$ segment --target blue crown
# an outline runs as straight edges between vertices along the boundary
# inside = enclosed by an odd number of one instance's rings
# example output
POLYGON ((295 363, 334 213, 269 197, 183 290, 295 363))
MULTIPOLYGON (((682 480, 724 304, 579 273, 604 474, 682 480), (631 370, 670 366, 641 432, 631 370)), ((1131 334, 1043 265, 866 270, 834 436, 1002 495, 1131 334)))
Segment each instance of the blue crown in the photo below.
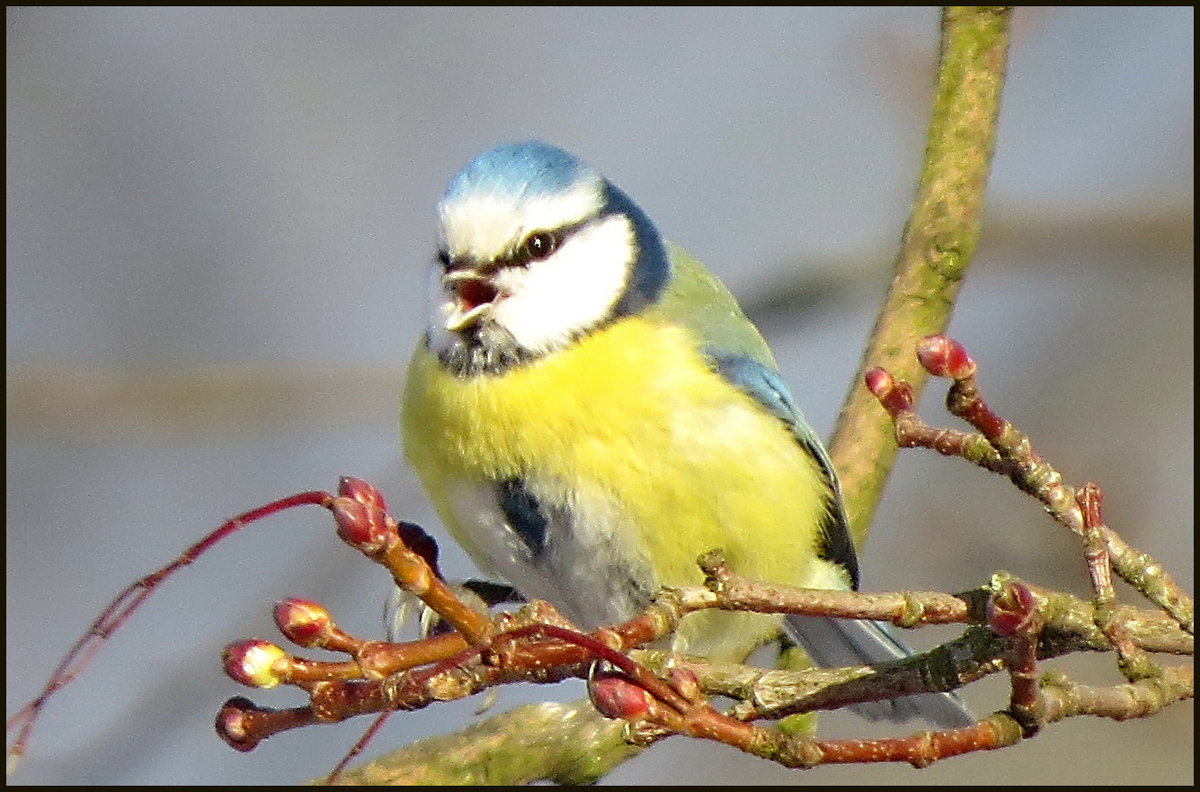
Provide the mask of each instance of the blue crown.
POLYGON ((480 191, 510 193, 532 196, 553 194, 562 192, 583 178, 599 178, 599 174, 580 160, 562 149, 539 141, 528 141, 497 146, 479 155, 464 167, 449 183, 443 201, 450 201, 463 195, 480 191))

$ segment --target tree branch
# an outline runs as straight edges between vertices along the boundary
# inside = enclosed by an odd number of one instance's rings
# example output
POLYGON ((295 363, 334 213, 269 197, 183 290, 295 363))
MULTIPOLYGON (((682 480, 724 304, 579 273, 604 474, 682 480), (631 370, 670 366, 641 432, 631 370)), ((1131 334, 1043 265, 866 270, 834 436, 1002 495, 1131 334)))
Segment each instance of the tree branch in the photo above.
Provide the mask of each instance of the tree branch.
POLYGON ((624 740, 624 723, 603 717, 588 700, 566 704, 549 702, 522 706, 470 726, 458 733, 421 740, 346 772, 336 783, 356 785, 518 785, 544 781, 567 785, 593 784, 617 765, 642 750, 624 740))
POLYGON ((1007 56, 1010 7, 947 7, 942 14, 940 67, 919 187, 904 234, 892 284, 868 341, 857 376, 852 381, 828 449, 840 478, 852 536, 861 550, 898 450, 889 421, 861 385, 866 371, 879 365, 912 385, 918 397, 926 378, 911 353, 921 337, 943 332, 978 239, 985 187, 991 160, 1007 56))

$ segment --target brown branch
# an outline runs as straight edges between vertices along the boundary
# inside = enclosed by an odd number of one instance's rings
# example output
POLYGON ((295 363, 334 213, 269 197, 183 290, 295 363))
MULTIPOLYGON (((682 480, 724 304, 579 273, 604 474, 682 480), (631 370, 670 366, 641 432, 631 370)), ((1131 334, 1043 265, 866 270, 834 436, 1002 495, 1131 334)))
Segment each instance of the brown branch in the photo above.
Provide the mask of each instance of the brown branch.
MULTIPOLYGON (((279 731, 371 713, 417 709, 512 682, 553 683, 569 677, 591 678, 597 707, 654 727, 637 733, 642 744, 675 733, 728 741, 748 751, 762 739, 724 720, 743 722, 920 693, 951 690, 1007 667, 1014 682, 1010 711, 1030 734, 1040 722, 1041 705, 1035 687, 1036 660, 1080 650, 1112 650, 1114 634, 1131 647, 1191 653, 1194 639, 1165 614, 1116 608, 1052 592, 999 575, 989 587, 953 596, 931 592, 880 594, 803 589, 743 579, 732 573, 715 552, 699 559, 709 579, 706 588, 667 590, 635 620, 587 635, 572 629, 547 603, 533 602, 515 613, 495 617, 486 642, 473 646, 445 634, 405 645, 361 641, 343 633, 319 606, 282 604, 277 614, 300 614, 296 620, 281 619, 281 629, 316 645, 350 654, 356 662, 323 663, 297 658, 262 640, 236 644, 227 651, 226 667, 239 682, 266 687, 289 683, 310 692, 310 710, 266 710, 239 698, 228 703, 218 718, 218 728, 233 747, 244 751, 279 731), (894 621, 907 627, 945 622, 977 625, 960 639, 916 657, 880 666, 770 672, 645 651, 635 663, 627 652, 668 635, 686 613, 712 608, 735 609, 894 621), (604 678, 597 693, 594 662, 607 661, 640 693, 628 696, 620 684, 604 678), (741 702, 726 716, 713 715, 699 695, 725 695, 741 702), (370 650, 370 667, 357 665, 364 650, 370 650), (441 658, 417 668, 413 657, 434 658, 441 658), (1118 631, 1103 628, 1100 612, 1118 631)), ((406 586, 405 574, 426 577, 407 562, 389 570, 406 586)), ((376 552, 371 556, 386 566, 399 554, 376 552)), ((399 536, 375 543, 389 547, 399 536)))
POLYGON ((917 344, 917 356, 923 368, 931 375, 952 378, 946 401, 948 410, 978 430, 978 434, 959 433, 926 425, 915 412, 911 384, 895 378, 885 369, 873 369, 864 377, 868 389, 892 419, 897 443, 905 447, 923 447, 948 455, 959 456, 990 471, 1005 475, 1022 491, 1037 499, 1058 522, 1085 539, 1089 529, 1103 536, 1111 568, 1119 576, 1178 621, 1185 631, 1194 634, 1194 603, 1155 558, 1129 546, 1117 533, 1102 525, 1087 528, 1077 491, 1065 483, 1062 474, 1037 454, 1028 436, 991 409, 980 393, 976 377, 976 365, 959 343, 943 336, 929 336, 917 344))
MULTIPOLYGON (((322 663, 297 658, 264 641, 241 642, 226 651, 226 668, 235 679, 254 686, 294 685, 310 692, 310 707, 268 711, 240 698, 229 701, 218 716, 218 731, 241 751, 280 731, 364 714, 417 709, 514 681, 553 682, 572 676, 589 678, 594 704, 606 714, 628 720, 626 737, 644 745, 675 733, 717 740, 793 767, 847 761, 908 761, 922 765, 946 756, 1012 744, 1008 718, 1028 737, 1049 720, 1077 713, 1111 713, 1116 717, 1135 717, 1191 695, 1190 676, 1148 663, 1146 647, 1191 654, 1195 639, 1169 614, 1118 608, 1107 572, 1117 535, 1102 523, 1099 488, 1085 485, 1071 514, 1078 514, 1095 595, 1092 603, 998 575, 988 587, 954 596, 932 592, 877 594, 802 589, 739 578, 714 551, 698 559, 707 579, 703 588, 665 590, 640 617, 587 635, 575 631, 547 603, 533 602, 515 613, 486 618, 458 599, 457 590, 440 582, 430 553, 408 549, 408 542, 424 543, 425 532, 390 518, 367 484, 355 481, 331 507, 342 538, 388 569, 395 581, 444 618, 473 633, 470 640, 455 633, 403 644, 363 641, 341 631, 322 607, 308 601, 284 601, 274 611, 282 633, 300 644, 345 652, 353 662, 322 663), (670 634, 686 614, 711 607, 889 621, 904 626, 943 623, 975 624, 961 639, 914 658, 882 666, 796 672, 751 670, 644 652, 639 663, 624 653, 670 634), (761 729, 748 721, 918 693, 950 690, 1002 669, 1009 671, 1012 693, 1008 710, 969 729, 881 741, 826 742, 761 729), (1064 677, 1057 680, 1052 705, 1038 688, 1038 660, 1071 651, 1117 649, 1132 685, 1110 689, 1079 687, 1064 677), (727 715, 712 710, 706 696, 727 695, 739 702, 727 715), (599 660, 609 662, 616 671, 593 674, 599 660)), ((1008 477, 1044 503, 1059 504, 1066 489, 1059 474, 1036 454, 1027 438, 985 404, 975 382, 976 366, 959 344, 939 337, 921 343, 920 362, 933 374, 952 377, 950 408, 978 429, 987 453, 975 437, 928 428, 912 411, 911 389, 882 372, 871 373, 868 386, 895 421, 900 443, 957 451, 1008 477)))

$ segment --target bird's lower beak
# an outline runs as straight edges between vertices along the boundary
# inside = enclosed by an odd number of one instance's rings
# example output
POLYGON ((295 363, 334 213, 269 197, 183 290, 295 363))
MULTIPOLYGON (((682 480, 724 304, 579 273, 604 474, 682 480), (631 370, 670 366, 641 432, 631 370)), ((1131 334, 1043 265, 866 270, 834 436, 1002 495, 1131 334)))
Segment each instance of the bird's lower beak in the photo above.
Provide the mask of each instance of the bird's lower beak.
POLYGON ((500 295, 495 285, 487 278, 477 273, 465 270, 446 274, 442 280, 453 298, 446 319, 446 328, 451 331, 458 331, 477 323, 491 308, 500 295))

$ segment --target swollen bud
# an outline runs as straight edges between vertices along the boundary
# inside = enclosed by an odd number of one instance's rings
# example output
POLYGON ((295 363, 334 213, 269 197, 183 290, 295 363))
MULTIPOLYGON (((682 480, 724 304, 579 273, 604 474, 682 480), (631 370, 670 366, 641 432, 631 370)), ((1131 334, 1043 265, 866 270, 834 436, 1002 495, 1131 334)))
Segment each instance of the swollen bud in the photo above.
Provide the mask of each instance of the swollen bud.
POLYGON ((330 613, 321 605, 310 600, 291 598, 276 603, 273 613, 276 624, 284 636, 297 645, 309 648, 323 648, 331 634, 333 623, 330 613))
POLYGON ((277 665, 287 662, 288 656, 282 648, 267 641, 258 639, 250 639, 229 645, 223 652, 223 669, 235 681, 247 686, 265 688, 275 687, 283 681, 277 665))
POLYGON ((339 479, 338 495, 349 498, 370 507, 386 512, 387 508, 384 498, 378 489, 366 481, 351 476, 344 476, 339 479))
POLYGON ((377 554, 386 549, 395 535, 394 531, 388 523, 386 512, 372 505, 366 504, 345 496, 333 498, 329 507, 337 524, 337 533, 343 541, 367 555, 377 554))
POLYGON ((914 400, 911 386, 907 382, 895 380, 889 372, 882 368, 877 367, 869 370, 864 377, 865 385, 889 414, 894 417, 901 411, 912 409, 914 400))
POLYGON ((650 693, 621 674, 598 674, 591 679, 588 686, 589 696, 593 704, 600 713, 608 718, 636 720, 646 717, 654 700, 650 693))
POLYGON ((1021 634, 1030 635, 1040 626, 1040 615, 1037 610, 1036 598, 1028 587, 1015 581, 1010 581, 987 602, 987 625, 998 635, 1007 637, 1021 634))
POLYGON ((960 380, 973 376, 976 370, 976 363, 967 355, 964 345, 948 337, 940 335, 932 335, 924 338, 918 343, 917 354, 922 366, 932 375, 960 380))
POLYGON ((891 390, 894 385, 894 379, 886 369, 879 367, 874 367, 866 372, 864 378, 865 384, 869 391, 878 398, 882 398, 885 394, 891 390))

